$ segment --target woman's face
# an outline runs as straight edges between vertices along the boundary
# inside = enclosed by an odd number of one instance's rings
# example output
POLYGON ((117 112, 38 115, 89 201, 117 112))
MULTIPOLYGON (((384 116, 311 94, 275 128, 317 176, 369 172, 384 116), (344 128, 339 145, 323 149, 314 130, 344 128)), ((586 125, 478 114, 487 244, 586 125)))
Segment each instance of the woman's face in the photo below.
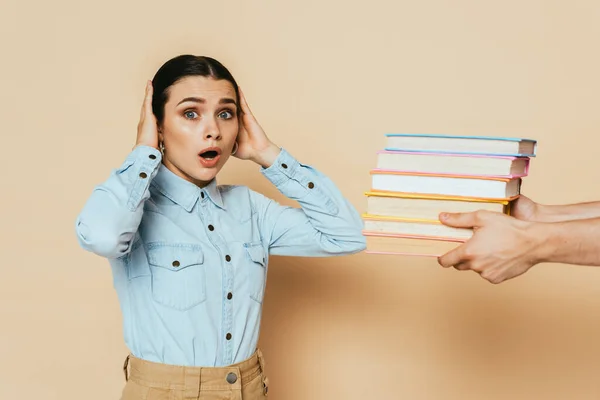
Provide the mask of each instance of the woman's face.
POLYGON ((236 94, 233 86, 229 81, 200 76, 189 76, 177 82, 168 89, 168 100, 164 108, 164 119, 160 129, 159 138, 163 143, 165 151, 163 159, 166 167, 179 176, 201 187, 206 186, 218 173, 231 155, 238 132, 238 126, 236 94))

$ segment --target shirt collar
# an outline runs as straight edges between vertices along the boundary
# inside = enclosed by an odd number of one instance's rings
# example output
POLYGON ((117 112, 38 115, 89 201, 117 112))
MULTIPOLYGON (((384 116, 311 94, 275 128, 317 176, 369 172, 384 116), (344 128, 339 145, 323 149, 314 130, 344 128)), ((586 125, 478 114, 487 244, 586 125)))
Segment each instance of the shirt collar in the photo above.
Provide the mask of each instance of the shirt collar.
POLYGON ((216 178, 213 178, 208 185, 203 188, 204 192, 207 193, 209 198, 214 204, 223 209, 225 209, 220 190, 219 189, 217 183, 216 178))
POLYGON ((222 199, 215 177, 207 186, 201 189, 196 185, 180 177, 171 171, 163 164, 161 164, 154 179, 153 177, 152 183, 163 195, 181 206, 189 212, 191 211, 199 197, 204 201, 204 196, 208 197, 214 204, 223 209, 224 207, 222 199), (205 193, 203 197, 200 193, 205 193))

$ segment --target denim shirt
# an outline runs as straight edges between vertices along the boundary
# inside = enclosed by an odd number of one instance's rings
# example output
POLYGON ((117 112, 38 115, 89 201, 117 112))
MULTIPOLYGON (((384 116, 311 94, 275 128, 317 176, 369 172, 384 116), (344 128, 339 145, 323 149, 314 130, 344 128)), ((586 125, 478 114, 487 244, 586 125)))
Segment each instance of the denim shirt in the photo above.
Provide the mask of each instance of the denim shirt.
POLYGON ((286 207, 244 186, 217 184, 215 179, 203 189, 174 174, 161 163, 161 153, 152 147, 137 146, 127 157, 123 164, 112 172, 105 182, 96 186, 76 220, 76 234, 82 248, 108 259, 112 269, 114 286, 118 296, 123 318, 123 328, 126 345, 134 356, 159 363, 192 366, 225 366, 248 359, 257 348, 269 255, 319 257, 354 254, 365 249, 361 216, 328 178, 310 166, 301 164, 283 148, 270 168, 261 168, 261 172, 284 195, 300 204, 302 208, 286 207))

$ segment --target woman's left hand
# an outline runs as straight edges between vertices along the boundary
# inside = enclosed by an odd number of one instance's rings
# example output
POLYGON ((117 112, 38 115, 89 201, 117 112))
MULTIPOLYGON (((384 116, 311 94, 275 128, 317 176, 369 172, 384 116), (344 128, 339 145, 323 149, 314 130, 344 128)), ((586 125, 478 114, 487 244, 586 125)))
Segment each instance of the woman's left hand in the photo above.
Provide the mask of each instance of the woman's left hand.
POLYGON ((239 117, 238 149, 234 156, 240 159, 253 161, 267 169, 275 160, 280 152, 280 148, 271 142, 258 122, 252 113, 248 105, 241 88, 238 88, 240 97, 240 107, 242 112, 239 117))

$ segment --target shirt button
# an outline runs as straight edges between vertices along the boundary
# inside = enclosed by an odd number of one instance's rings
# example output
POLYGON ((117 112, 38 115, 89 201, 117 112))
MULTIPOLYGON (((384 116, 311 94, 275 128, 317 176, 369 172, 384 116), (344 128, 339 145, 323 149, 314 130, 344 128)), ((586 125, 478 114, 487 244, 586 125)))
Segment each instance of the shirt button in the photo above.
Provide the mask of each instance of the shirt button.
POLYGON ((145 172, 141 172, 139 175, 139 177, 143 178, 143 179, 147 178, 147 174, 145 172))
POLYGON ((204 198, 205 197, 204 192, 201 192, 201 198, 204 198))
POLYGON ((209 232, 210 231, 214 231, 214 226, 212 225, 208 225, 209 232))
POLYGON ((231 257, 228 255, 227 254, 225 258, 227 262, 230 262, 231 261, 231 257))
POLYGON ((150 157, 149 158, 153 160, 157 158, 156 157, 154 154, 152 154, 148 156, 150 157))
POLYGON ((233 295, 230 291, 227 295, 227 299, 230 300, 232 299, 233 295))
POLYGON ((231 340, 232 336, 231 333, 227 333, 226 338, 227 340, 231 340))
POLYGON ((237 380, 237 375, 235 373, 231 372, 227 375, 226 379, 229 384, 234 384, 237 380))
POLYGON ((178 267, 180 266, 180 262, 176 260, 172 262, 172 266, 174 267, 178 267))
POLYGON ((282 168, 287 169, 288 168, 287 164, 283 163, 282 162, 282 166, 281 164, 282 168))
POLYGON ((309 182, 308 184, 308 188, 310 189, 314 188, 314 184, 313 182, 309 182))

